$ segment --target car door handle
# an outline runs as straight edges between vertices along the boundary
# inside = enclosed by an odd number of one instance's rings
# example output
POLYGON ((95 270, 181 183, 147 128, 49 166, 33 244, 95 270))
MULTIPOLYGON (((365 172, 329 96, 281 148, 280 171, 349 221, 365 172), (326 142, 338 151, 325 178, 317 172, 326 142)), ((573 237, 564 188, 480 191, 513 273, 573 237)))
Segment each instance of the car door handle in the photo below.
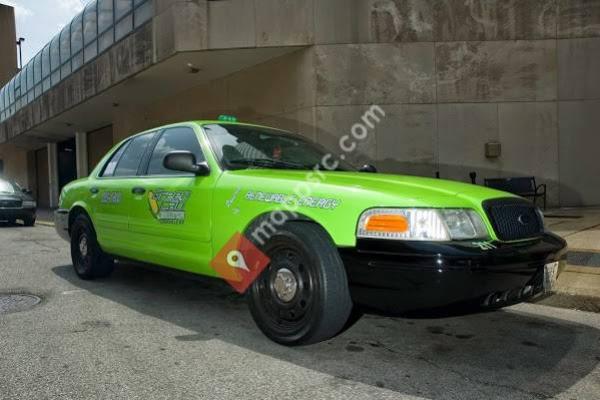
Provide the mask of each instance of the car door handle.
POLYGON ((89 189, 92 194, 98 194, 99 192, 99 188, 97 187, 92 187, 89 189))
POLYGON ((135 187, 132 189, 132 193, 136 195, 141 195, 145 193, 145 188, 141 187, 135 187))

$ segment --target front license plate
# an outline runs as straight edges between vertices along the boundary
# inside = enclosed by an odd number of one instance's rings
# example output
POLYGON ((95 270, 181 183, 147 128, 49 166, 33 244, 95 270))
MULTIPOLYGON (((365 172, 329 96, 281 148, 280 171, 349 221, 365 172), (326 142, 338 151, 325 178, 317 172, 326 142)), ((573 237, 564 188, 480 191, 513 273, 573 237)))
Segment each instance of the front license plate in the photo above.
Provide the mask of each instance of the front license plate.
POLYGON ((558 272, 559 262, 552 262, 544 266, 544 292, 549 292, 555 289, 557 277, 558 272))

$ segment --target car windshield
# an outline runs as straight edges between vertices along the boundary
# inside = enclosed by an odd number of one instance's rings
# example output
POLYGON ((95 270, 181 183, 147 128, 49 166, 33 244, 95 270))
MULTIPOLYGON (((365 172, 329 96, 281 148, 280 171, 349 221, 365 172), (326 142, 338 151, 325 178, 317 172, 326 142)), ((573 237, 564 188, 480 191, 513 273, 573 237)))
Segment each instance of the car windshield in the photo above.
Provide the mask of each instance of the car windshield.
POLYGON ((228 124, 211 124, 203 127, 215 152, 217 157, 224 168, 229 170, 236 169, 261 168, 311 170, 315 168, 326 170, 349 171, 354 170, 351 166, 331 156, 329 152, 317 144, 308 141, 297 135, 278 130, 248 126, 228 124))
POLYGON ((4 180, 0 179, 0 193, 11 193, 9 194, 15 193, 15 188, 11 182, 4 180))

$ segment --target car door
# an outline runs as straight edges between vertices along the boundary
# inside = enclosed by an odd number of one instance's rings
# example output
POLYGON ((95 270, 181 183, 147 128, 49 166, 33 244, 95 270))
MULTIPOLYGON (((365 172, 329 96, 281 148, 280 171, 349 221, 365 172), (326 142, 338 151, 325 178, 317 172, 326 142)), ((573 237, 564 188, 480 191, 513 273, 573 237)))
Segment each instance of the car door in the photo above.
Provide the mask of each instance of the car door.
POLYGON ((191 151, 196 157, 197 163, 206 160, 199 139, 200 131, 191 126, 177 126, 164 129, 155 141, 151 154, 146 163, 145 174, 136 180, 134 187, 137 191, 132 196, 129 218, 129 229, 131 236, 137 243, 135 258, 140 260, 198 273, 210 273, 209 265, 211 254, 211 223, 212 193, 216 178, 216 173, 201 177, 186 173, 166 169, 163 165, 164 157, 171 151, 180 150, 191 151))
POLYGON ((129 234, 128 219, 133 194, 132 191, 143 160, 155 138, 156 132, 149 132, 134 137, 122 145, 113 155, 90 186, 90 199, 93 219, 99 243, 105 251, 118 255, 129 256, 129 251, 137 245, 129 234))

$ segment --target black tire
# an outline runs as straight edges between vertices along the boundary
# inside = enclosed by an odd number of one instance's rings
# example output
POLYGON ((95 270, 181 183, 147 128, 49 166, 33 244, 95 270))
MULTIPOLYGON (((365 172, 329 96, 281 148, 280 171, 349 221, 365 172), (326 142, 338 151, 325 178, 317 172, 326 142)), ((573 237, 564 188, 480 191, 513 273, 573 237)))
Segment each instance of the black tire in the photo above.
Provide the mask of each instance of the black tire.
POLYGON ((88 280, 110 276, 114 269, 114 259, 103 252, 98 244, 93 226, 89 218, 83 214, 79 214, 75 219, 70 229, 71 245, 71 256, 75 272, 81 279, 88 280))
POLYGON ((345 269, 337 249, 328 234, 318 225, 308 222, 290 222, 283 226, 260 248, 271 259, 271 263, 253 283, 248 290, 249 307, 254 320, 266 336, 278 343, 291 346, 311 344, 326 340, 338 334, 345 326, 353 309, 345 269), (295 290, 288 292, 282 289, 281 283, 293 276, 295 290))
POLYGON ((33 227, 35 224, 36 219, 33 217, 24 217, 23 220, 24 226, 29 227, 33 227))

